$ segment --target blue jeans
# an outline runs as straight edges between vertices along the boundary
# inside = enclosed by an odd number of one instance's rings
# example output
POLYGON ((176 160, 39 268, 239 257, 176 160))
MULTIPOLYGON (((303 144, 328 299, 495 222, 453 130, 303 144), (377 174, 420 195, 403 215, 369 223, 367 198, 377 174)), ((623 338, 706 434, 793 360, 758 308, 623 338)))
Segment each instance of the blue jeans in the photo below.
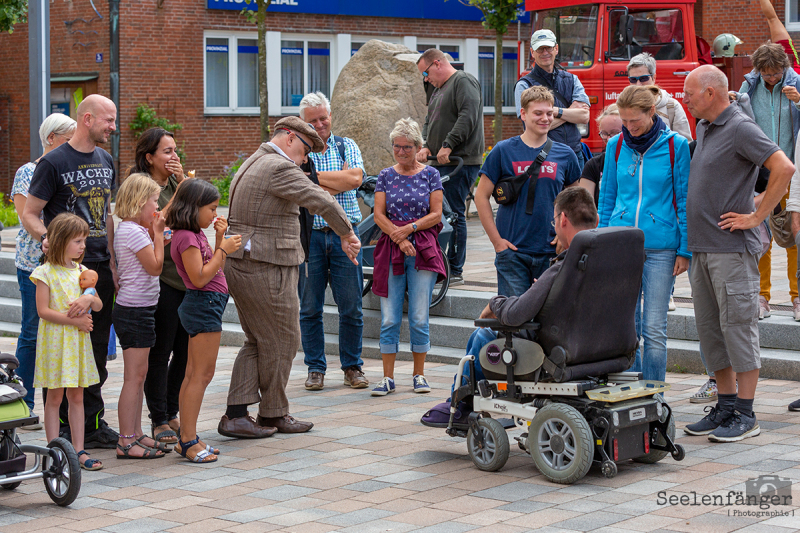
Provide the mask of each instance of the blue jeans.
MULTIPOLYGON (((298 289, 300 297, 300 320, 302 345, 305 355, 304 360, 309 372, 325 373, 327 368, 323 322, 323 311, 326 288, 330 280, 331 290, 339 312, 339 352, 341 368, 360 367, 364 364, 361 358, 363 325, 362 302, 363 275, 361 264, 362 257, 360 251, 358 257, 358 265, 354 265, 342 250, 340 237, 332 231, 312 230, 309 251, 309 261, 300 265, 298 289)), ((359 231, 354 225, 353 230, 357 236, 359 231)))
MULTIPOLYGON (((450 175, 450 179, 443 184, 444 195, 451 208, 457 215, 447 252, 448 260, 450 264, 451 276, 462 276, 463 269, 466 257, 467 228, 466 221, 466 200, 471 187, 477 178, 480 165, 464 165, 458 174, 450 175)), ((442 176, 454 171, 456 166, 438 166, 437 169, 442 176)))
POLYGON ((509 248, 497 254, 495 260, 495 265, 497 270, 498 288, 498 295, 505 296, 520 296, 532 286, 535 279, 539 278, 550 265, 550 259, 556 255, 541 255, 537 254, 531 255, 515 251, 509 248))
POLYGON ((21 328, 16 351, 16 356, 19 361, 19 366, 16 373, 22 380, 27 392, 25 402, 32 411, 34 407, 34 391, 33 383, 36 354, 36 346, 39 318, 36 306, 36 285, 29 279, 32 273, 18 268, 17 275, 22 304, 22 311, 21 328))
POLYGON ((427 353, 430 349, 429 326, 429 308, 432 294, 437 278, 437 273, 431 271, 414 269, 415 257, 406 256, 404 264, 404 275, 394 275, 390 265, 388 280, 388 297, 381 297, 381 318, 380 349, 382 354, 397 354, 399 347, 400 328, 403 316, 403 306, 406 289, 408 290, 408 317, 410 333, 410 341, 412 352, 419 353, 427 353))
POLYGON ((645 250, 646 255, 642 280, 641 294, 636 310, 636 328, 638 339, 644 337, 643 344, 636 352, 636 359, 630 371, 643 373, 644 380, 665 380, 667 357, 667 318, 669 299, 674 282, 673 272, 676 256, 675 250, 645 250))

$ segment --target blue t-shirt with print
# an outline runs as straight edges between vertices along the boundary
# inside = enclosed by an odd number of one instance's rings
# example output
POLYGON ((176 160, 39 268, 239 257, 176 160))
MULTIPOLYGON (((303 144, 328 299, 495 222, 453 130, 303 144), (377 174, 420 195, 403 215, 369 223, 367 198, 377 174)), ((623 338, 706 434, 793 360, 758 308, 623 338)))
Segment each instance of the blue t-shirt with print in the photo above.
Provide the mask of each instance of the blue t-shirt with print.
POLYGON ((439 172, 434 167, 426 166, 422 171, 412 176, 401 175, 392 167, 384 169, 379 174, 376 185, 375 192, 384 192, 386 196, 386 210, 388 218, 392 221, 409 221, 416 220, 425 216, 430 213, 430 195, 434 191, 443 189, 439 172))
MULTIPOLYGON (((517 201, 510 205, 499 205, 496 218, 496 227, 501 237, 507 240, 517 247, 519 252, 530 254, 555 254, 555 246, 550 244, 555 237, 555 231, 552 225, 554 200, 563 189, 577 181, 580 177, 581 170, 576 156, 572 149, 562 143, 554 142, 551 150, 541 167, 536 187, 534 209, 531 215, 526 214, 526 209, 529 181, 523 186, 517 201)), ((502 178, 512 177, 525 172, 535 159, 543 146, 532 148, 528 146, 518 136, 499 142, 489 153, 480 171, 495 184, 502 178)))

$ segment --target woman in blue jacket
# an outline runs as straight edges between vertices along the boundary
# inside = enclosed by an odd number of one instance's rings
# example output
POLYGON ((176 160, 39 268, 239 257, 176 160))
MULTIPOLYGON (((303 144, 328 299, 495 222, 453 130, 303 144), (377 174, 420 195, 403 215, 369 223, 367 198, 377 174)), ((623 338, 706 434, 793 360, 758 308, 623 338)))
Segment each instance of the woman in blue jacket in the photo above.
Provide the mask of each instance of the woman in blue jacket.
POLYGON ((628 86, 622 92, 617 102, 623 125, 622 133, 608 141, 599 198, 599 226, 634 226, 644 231, 646 256, 642 281, 642 296, 636 310, 636 326, 639 337, 644 337, 643 349, 637 350, 636 360, 630 371, 642 371, 645 380, 665 380, 667 353, 667 316, 669 300, 675 277, 688 269, 690 255, 687 246, 686 199, 690 166, 690 154, 687 140, 669 129, 654 110, 660 94, 658 86, 628 86))

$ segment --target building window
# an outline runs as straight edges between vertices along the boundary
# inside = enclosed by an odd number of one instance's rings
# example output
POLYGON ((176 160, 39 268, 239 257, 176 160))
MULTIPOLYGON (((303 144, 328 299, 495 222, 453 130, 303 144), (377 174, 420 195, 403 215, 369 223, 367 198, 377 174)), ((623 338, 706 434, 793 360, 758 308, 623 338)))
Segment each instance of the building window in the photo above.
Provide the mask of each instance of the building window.
POLYGON ((281 40, 281 78, 282 82, 281 95, 281 107, 297 107, 305 94, 312 92, 320 91, 330 98, 331 78, 331 42, 303 40, 281 40))
POLYGON ((785 26, 787 30, 794 31, 800 30, 800 0, 786 0, 785 17, 785 26))
POLYGON ((260 105, 258 87, 258 43, 252 34, 240 35, 226 35, 212 34, 205 37, 205 112, 210 113, 231 113, 252 114, 257 113, 260 105))
POLYGON ((427 50, 432 48, 436 48, 445 53, 450 55, 455 62, 463 62, 463 58, 460 57, 460 45, 454 45, 426 43, 418 43, 417 48, 419 53, 423 53, 427 50))
MULTIPOLYGON (((479 46, 478 56, 479 76, 484 107, 493 109, 495 90, 495 46, 479 46)), ((514 110, 514 87, 517 81, 517 50, 515 46, 503 46, 502 80, 502 104, 505 111, 514 110)))

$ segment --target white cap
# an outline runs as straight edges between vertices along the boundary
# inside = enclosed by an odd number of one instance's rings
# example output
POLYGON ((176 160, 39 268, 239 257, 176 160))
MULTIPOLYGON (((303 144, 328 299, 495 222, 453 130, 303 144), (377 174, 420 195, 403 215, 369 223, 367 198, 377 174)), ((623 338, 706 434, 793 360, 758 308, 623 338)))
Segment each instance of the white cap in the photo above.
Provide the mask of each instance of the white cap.
POLYGON ((535 31, 531 38, 531 48, 536 51, 539 47, 546 46, 553 47, 557 45, 556 37, 552 31, 547 29, 544 29, 535 31))

